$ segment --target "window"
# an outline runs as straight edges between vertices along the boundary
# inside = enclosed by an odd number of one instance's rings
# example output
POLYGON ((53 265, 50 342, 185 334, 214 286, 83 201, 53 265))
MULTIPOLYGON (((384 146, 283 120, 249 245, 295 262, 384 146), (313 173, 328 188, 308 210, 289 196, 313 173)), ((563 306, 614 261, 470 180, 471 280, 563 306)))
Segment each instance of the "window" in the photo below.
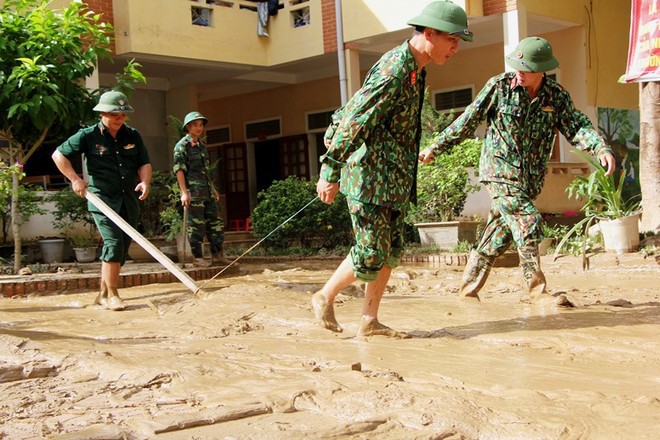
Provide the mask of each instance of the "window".
POLYGON ((473 96, 473 87, 461 88, 450 90, 445 90, 434 93, 433 100, 433 104, 435 109, 442 112, 457 111, 462 111, 472 102, 473 96))
POLYGON ((310 24, 310 10, 309 6, 304 5, 309 3, 309 0, 290 0, 289 2, 291 9, 290 13, 292 26, 295 28, 302 27, 310 24))
POLYGON ((246 139, 259 139, 261 140, 266 139, 271 136, 279 136, 281 133, 280 119, 274 119, 270 120, 260 121, 248 123, 245 125, 246 135, 246 139))
POLYGON ((191 6, 191 19, 193 25, 204 26, 213 26, 212 19, 213 12, 212 5, 219 4, 223 3, 215 0, 192 0, 190 1, 196 5, 191 6))
POLYGON ((227 143, 231 141, 231 131, 229 126, 225 126, 206 130, 207 138, 206 143, 209 145, 214 145, 227 143))
POLYGON ((334 110, 329 110, 320 112, 308 113, 306 117, 307 121, 307 132, 314 132, 320 130, 325 131, 332 121, 332 115, 334 112, 334 110))

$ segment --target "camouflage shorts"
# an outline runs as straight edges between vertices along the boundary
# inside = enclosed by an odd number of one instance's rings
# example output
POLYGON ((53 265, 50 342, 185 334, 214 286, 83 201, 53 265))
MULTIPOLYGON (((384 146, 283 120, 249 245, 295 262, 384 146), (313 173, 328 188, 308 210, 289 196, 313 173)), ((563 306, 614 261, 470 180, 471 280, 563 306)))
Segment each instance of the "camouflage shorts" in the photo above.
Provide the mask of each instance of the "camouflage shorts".
POLYGON ((482 234, 481 239, 476 249, 479 254, 488 257, 496 257, 505 252, 512 242, 515 242, 518 248, 529 246, 535 246, 542 237, 543 218, 528 195, 523 191, 516 187, 504 184, 489 182, 486 186, 490 194, 492 202, 487 223, 482 234))
POLYGON ((368 282, 374 280, 379 272, 385 264, 393 268, 398 266, 403 248, 404 212, 377 205, 368 204, 347 198, 355 239, 355 243, 350 252, 354 273, 357 279, 368 282))

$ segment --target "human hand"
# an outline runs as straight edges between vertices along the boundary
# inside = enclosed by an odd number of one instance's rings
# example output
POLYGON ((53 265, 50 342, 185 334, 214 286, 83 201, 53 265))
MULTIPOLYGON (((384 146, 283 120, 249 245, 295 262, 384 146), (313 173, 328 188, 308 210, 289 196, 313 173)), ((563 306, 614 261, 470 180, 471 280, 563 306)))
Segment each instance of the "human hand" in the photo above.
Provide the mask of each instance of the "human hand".
POLYGON ((148 197, 149 191, 149 184, 148 184, 144 182, 140 182, 135 188, 135 192, 140 192, 139 199, 140 200, 144 200, 148 197))
POLYGON ((609 176, 614 173, 616 166, 615 156, 610 152, 601 154, 598 158, 600 163, 604 167, 606 167, 606 171, 605 176, 609 176))
POLYGON ((88 186, 87 182, 81 178, 78 178, 72 181, 72 191, 80 197, 83 198, 85 197, 85 193, 88 186))
POLYGON ((418 157, 418 160, 424 164, 426 164, 430 162, 434 159, 434 155, 433 150, 431 147, 427 148, 421 152, 420 153, 418 157))
POLYGON ((326 180, 319 179, 317 186, 317 193, 321 201, 327 204, 331 204, 333 201, 339 189, 339 184, 325 181, 326 180))
POLYGON ((182 206, 187 207, 185 206, 190 206, 191 198, 189 191, 185 190, 187 191, 182 191, 181 197, 180 198, 182 205, 182 206))

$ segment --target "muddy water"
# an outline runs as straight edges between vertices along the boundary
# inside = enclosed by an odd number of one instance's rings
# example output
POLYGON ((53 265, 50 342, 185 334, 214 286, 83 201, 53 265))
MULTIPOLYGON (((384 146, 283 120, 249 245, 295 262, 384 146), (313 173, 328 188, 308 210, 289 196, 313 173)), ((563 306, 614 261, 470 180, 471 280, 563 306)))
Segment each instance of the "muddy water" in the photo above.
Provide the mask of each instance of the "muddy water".
POLYGON ((488 439, 655 439, 660 431, 660 266, 635 254, 617 259, 606 255, 593 257, 590 270, 583 273, 578 259, 543 260, 551 291, 563 291, 578 307, 562 311, 530 304, 522 290, 522 278, 517 268, 495 268, 478 305, 457 299, 460 268, 400 267, 394 272, 380 310, 379 320, 414 337, 402 340, 379 337, 355 338, 362 305, 362 287, 357 283, 339 294, 336 314, 345 331, 337 335, 321 328, 313 320, 309 297, 326 280, 339 262, 274 264, 258 266, 243 264, 240 275, 216 280, 206 286, 206 297, 196 298, 180 284, 152 285, 121 290, 129 310, 113 313, 91 305, 95 292, 0 300, 0 421, 3 438, 268 439, 316 438, 395 439, 409 438, 488 439))

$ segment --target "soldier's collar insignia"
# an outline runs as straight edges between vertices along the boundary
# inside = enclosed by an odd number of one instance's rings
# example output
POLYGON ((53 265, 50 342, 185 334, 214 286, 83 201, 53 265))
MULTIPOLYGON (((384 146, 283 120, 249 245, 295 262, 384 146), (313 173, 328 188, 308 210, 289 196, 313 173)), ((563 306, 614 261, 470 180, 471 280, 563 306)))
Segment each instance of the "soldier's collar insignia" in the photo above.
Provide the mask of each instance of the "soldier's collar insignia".
POLYGON ((411 85, 415 85, 417 81, 417 72, 418 71, 414 70, 410 73, 410 81, 411 85))
POLYGON ((124 146, 124 149, 127 150, 133 149, 136 146, 133 144, 128 144, 124 146))

